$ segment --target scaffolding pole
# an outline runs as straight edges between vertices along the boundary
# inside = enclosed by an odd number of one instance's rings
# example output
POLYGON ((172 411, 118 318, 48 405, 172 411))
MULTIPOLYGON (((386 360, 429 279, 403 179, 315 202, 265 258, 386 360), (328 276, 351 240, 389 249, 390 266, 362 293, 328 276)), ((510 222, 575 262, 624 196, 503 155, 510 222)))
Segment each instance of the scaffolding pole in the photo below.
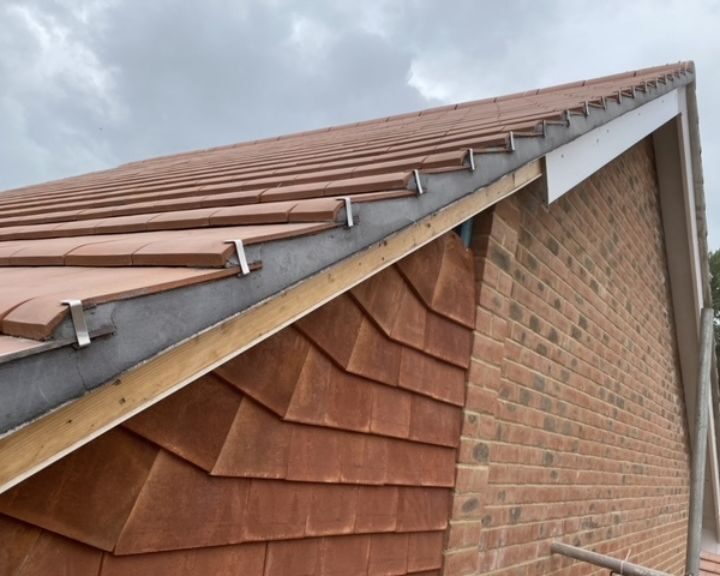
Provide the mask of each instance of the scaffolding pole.
POLYGON ((711 369, 713 346, 713 310, 709 308, 704 308, 701 313, 698 368, 695 409, 694 436, 692 459, 690 501, 690 510, 688 526, 686 575, 697 576, 699 572, 703 511, 703 501, 707 448, 710 390, 711 369))
POLYGON ((669 574, 648 568, 622 560, 559 542, 554 542, 551 546, 552 553, 558 554, 595 565, 607 569, 616 574, 623 576, 670 576, 669 574))

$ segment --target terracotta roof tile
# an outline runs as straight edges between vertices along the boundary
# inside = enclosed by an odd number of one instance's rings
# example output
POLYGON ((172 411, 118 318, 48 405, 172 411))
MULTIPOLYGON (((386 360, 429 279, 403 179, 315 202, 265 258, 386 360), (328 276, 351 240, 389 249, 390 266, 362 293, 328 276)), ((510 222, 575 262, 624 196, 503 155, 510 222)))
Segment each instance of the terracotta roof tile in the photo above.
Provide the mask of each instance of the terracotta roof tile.
POLYGON ((358 498, 362 505, 358 507, 356 517, 355 532, 381 532, 394 531, 397 526, 399 488, 383 486, 381 487, 361 486, 358 489, 358 498))
MULTIPOLYGON (((44 530, 38 537, 32 549, 28 553, 19 569, 11 574, 18 576, 45 576, 49 574, 58 574, 78 576, 97 576, 101 565, 102 553, 95 549, 84 546, 72 540, 59 536, 44 530)), ((4 541, 4 547, 8 545, 4 541)))
POLYGON ((221 476, 239 476, 284 479, 287 473, 292 426, 280 423, 275 415, 246 397, 241 403, 212 469, 213 474, 221 476))
POLYGON ((444 534, 441 530, 440 532, 415 533, 409 535, 408 544, 408 572, 418 572, 424 570, 436 569, 441 567, 443 546, 444 542, 444 534))
MULTIPOLYGON (((344 483, 351 483, 369 485, 390 482, 387 474, 388 462, 388 441, 383 438, 361 434, 343 434, 345 441, 341 443, 340 458, 340 481, 344 483)), ((406 443, 406 447, 410 448, 410 444, 406 443)))
POLYGON ((268 543, 265 571, 265 576, 316 576, 319 572, 319 552, 320 538, 310 540, 298 540, 276 541, 268 543))
POLYGON ((33 340, 22 338, 0 335, 0 360, 2 360, 3 356, 9 356, 9 355, 32 350, 43 345, 35 340, 33 340))
POLYGON ((125 427, 185 459, 207 470, 212 470, 236 419, 241 403, 246 404, 242 396, 212 374, 208 374, 195 381, 192 385, 184 388, 125 422, 125 427))
POLYGON ((237 274, 237 268, 217 270, 182 268, 125 269, 64 267, 44 268, 11 267, 2 271, 4 283, 0 288, 0 330, 5 334, 36 339, 44 339, 50 337, 55 327, 68 313, 67 308, 61 301, 68 299, 81 299, 87 306, 171 289, 180 286, 209 281, 237 274))
POLYGON ((105 554, 99 576, 126 576, 130 574, 134 576, 188 576, 238 573, 240 567, 243 576, 264 576, 265 544, 251 543, 231 546, 213 547, 127 556, 119 556, 111 554, 105 554))
POLYGON ((434 488, 407 488, 399 492, 398 513, 398 531, 408 532, 421 531, 443 530, 447 525, 448 508, 451 500, 449 490, 434 488))
POLYGON ((126 431, 113 430, 54 464, 40 475, 35 476, 0 496, 0 512, 28 522, 103 550, 112 550, 155 461, 158 450, 126 431), (93 482, 93 490, 86 489, 93 482), (38 494, 44 494, 45 498, 38 498, 38 494))
POLYGON ((312 491, 305 532, 306 536, 318 536, 328 534, 349 534, 353 532, 357 506, 357 489, 352 489, 339 485, 326 486, 322 485, 315 485, 312 491))
POLYGON ((368 574, 377 575, 386 575, 405 574, 408 570, 408 534, 381 534, 371 536, 368 574))
POLYGON ((292 400, 296 385, 310 350, 310 343, 297 331, 292 328, 284 330, 217 368, 215 373, 279 415, 285 415, 292 400), (276 358, 283 358, 284 362, 275 362, 276 358))
POLYGON ((245 512, 250 482, 243 479, 212 478, 203 471, 166 452, 161 450, 124 526, 115 546, 116 554, 129 554, 241 543, 244 539, 242 532, 243 525, 240 520, 245 512))
POLYGON ((344 538, 330 538, 322 540, 320 546, 320 576, 367 576, 368 570, 370 547, 370 536, 351 536, 344 538))
POLYGON ((464 403, 465 385, 465 373, 463 369, 440 361, 419 352, 411 348, 404 347, 402 351, 398 386, 411 390, 460 406, 464 403))
MULTIPOLYGON (((352 195, 355 202, 371 202, 414 195, 413 169, 425 172, 468 169, 467 148, 474 148, 477 152, 504 151, 510 131, 532 135, 544 120, 559 120, 567 110, 583 112, 586 102, 608 97, 629 98, 635 89, 692 68, 691 64, 681 63, 539 90, 448 106, 376 120, 130 163, 113 169, 8 191, 0 196, 0 269, 14 279, 15 297, 0 294, 0 315, 7 314, 0 326, 0 336, 17 334, 35 338, 48 338, 64 315, 61 298, 87 295, 102 302, 212 280, 219 276, 179 270, 172 281, 164 281, 155 270, 134 274, 139 267, 224 267, 233 251, 225 241, 236 238, 258 243, 322 232, 335 224, 344 204, 337 197, 352 195), (50 290, 56 267, 73 266, 73 278, 64 278, 62 290, 50 290), (80 273, 81 268, 117 266, 112 282, 105 282, 108 272, 80 273), (132 290, 116 290, 113 285, 133 284, 132 290), (22 275, 13 275, 13 267, 22 267, 22 275), (42 295, 36 294, 35 285, 44 286, 42 295)), ((472 283, 456 282, 467 264, 440 256, 420 263, 434 265, 439 275, 432 287, 409 269, 402 270, 430 311, 472 328, 473 312, 459 292, 473 289, 472 283), (438 310, 439 303, 451 303, 448 309, 438 310)), ((413 330, 398 322, 388 331, 387 318, 379 322, 390 340, 397 338, 412 346, 413 330)), ((360 336, 356 355, 384 350, 373 346, 381 340, 360 336)), ((451 348, 431 347, 432 353, 454 363, 451 348)), ((406 298, 401 310, 406 319, 414 303, 406 298)), ((394 374, 371 375, 388 382, 397 378, 394 374)), ((455 341, 455 334, 445 331, 448 341, 455 341)), ((349 357, 338 360, 345 367, 349 357)))
MULTIPOLYGON (((250 487, 245 514, 246 518, 244 525, 244 538, 248 540, 282 540, 290 538, 301 538, 305 533, 307 520, 311 504, 313 486, 309 484, 265 481, 252 481, 250 487)), ((235 523, 240 524, 237 518, 235 523)))

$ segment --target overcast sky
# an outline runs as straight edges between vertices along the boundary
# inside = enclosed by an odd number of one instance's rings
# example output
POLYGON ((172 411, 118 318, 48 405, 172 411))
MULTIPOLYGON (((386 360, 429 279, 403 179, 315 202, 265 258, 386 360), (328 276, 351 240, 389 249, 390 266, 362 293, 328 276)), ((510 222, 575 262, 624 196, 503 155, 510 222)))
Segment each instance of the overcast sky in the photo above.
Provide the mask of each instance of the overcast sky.
POLYGON ((720 101, 720 0, 521 1, 283 0, 0 0, 0 190, 103 168, 136 159, 398 113, 429 106, 491 96, 686 59, 696 61, 705 176, 712 248, 720 248, 720 114, 715 103, 720 101))

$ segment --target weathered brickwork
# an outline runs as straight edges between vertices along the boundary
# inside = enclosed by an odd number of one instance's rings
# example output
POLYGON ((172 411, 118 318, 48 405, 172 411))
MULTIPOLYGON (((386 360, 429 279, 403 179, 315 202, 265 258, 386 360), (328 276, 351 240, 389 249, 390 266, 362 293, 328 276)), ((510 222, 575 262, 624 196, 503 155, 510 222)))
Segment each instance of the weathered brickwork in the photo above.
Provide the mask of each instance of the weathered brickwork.
POLYGON ((457 473, 455 497, 444 567, 445 574, 579 575, 605 573, 589 565, 549 556, 550 542, 557 539, 676 574, 683 573, 689 487, 689 449, 683 397, 677 363, 667 271, 651 143, 644 140, 548 208, 544 203, 539 185, 530 187, 478 218, 474 242, 478 301, 476 329, 457 473))

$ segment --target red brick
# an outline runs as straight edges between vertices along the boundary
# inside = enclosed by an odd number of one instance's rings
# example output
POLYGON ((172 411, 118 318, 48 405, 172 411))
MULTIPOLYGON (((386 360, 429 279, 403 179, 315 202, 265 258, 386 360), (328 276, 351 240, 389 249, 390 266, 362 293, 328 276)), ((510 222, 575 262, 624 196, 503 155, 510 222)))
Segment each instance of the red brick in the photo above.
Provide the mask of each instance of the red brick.
POLYGON ((478 557, 478 552, 475 546, 468 548, 450 552, 445 555, 444 575, 448 576, 463 576, 476 574, 478 557))
POLYGON ((470 547, 477 548, 482 543, 484 534, 486 528, 482 525, 482 521, 452 521, 448 529, 448 536, 446 548, 452 551, 470 547))
POLYGON ((494 416, 497 410, 497 404, 498 394, 496 390, 492 389, 483 388, 473 385, 469 385, 467 395, 467 402, 466 406, 468 410, 475 413, 486 414, 494 416))
POLYGON ((471 492, 478 493, 482 491, 487 486, 488 480, 488 472, 489 470, 487 466, 476 466, 458 465, 456 476, 455 490, 459 494, 471 492))
POLYGON ((501 365, 504 358, 504 347, 502 343, 487 337, 481 334, 476 333, 473 345, 473 350, 472 354, 474 358, 481 360, 490 364, 501 365))
POLYGON ((475 239, 476 265, 489 281, 480 283, 479 309, 459 459, 453 515, 444 567, 445 574, 493 573, 499 576, 527 576, 538 573, 590 574, 591 567, 549 559, 549 543, 556 538, 618 556, 631 547, 655 569, 682 569, 688 483, 688 458, 681 385, 676 360, 662 236, 662 222, 655 185, 651 143, 646 141, 636 146, 548 207, 537 184, 505 200, 483 219, 486 238, 475 239))

